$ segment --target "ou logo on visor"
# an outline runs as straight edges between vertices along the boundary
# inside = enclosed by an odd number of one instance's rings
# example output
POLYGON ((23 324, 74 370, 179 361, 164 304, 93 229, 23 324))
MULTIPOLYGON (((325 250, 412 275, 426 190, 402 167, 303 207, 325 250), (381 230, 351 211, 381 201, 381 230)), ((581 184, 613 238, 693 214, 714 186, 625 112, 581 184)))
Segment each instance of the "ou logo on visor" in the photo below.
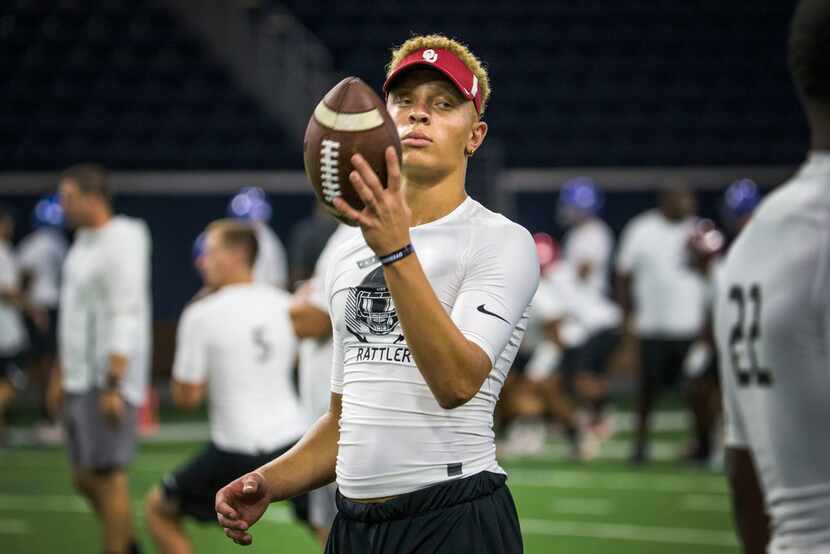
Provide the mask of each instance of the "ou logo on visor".
POLYGON ((438 54, 432 49, 428 49, 423 52, 422 56, 424 60, 431 63, 435 63, 436 62, 438 58, 438 54))

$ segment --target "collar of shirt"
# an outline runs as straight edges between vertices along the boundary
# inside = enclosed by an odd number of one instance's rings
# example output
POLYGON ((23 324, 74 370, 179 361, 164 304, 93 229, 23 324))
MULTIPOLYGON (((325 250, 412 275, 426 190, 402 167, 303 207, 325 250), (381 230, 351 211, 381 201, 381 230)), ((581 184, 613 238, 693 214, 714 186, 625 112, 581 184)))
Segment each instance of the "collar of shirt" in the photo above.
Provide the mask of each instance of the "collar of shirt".
POLYGON ((802 167, 800 174, 801 177, 810 177, 830 174, 830 151, 824 150, 814 150, 809 152, 807 160, 802 167))
POLYGON ((411 227, 413 229, 423 229, 443 224, 459 218, 463 215, 466 211, 474 202, 470 196, 467 196, 457 207, 447 214, 435 220, 411 227))

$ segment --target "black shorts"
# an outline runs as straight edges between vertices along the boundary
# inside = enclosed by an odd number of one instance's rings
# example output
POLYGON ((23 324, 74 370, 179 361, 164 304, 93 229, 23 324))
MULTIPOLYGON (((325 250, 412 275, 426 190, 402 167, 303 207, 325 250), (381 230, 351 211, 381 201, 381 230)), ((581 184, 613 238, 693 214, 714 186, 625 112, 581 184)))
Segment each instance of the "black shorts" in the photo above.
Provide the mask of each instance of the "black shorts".
POLYGON ((691 346, 694 342, 694 338, 674 338, 670 339, 662 338, 642 338, 640 342, 641 368, 641 378, 644 382, 653 387, 670 387, 677 386, 683 379, 683 373, 684 362, 691 346))
POLYGON ((618 345, 621 338, 620 332, 615 328, 608 328, 591 335, 581 346, 566 349, 563 353, 562 359, 559 365, 563 376, 570 378, 579 372, 589 372, 599 376, 606 372, 609 360, 618 345))
POLYGON ((15 373, 20 370, 20 360, 21 356, 19 355, 12 356, 0 354, 0 379, 10 381, 13 379, 15 373))
POLYGON ((46 329, 42 329, 36 325, 32 319, 27 315, 24 319, 29 338, 29 351, 31 355, 35 357, 45 355, 56 355, 57 351, 57 331, 58 311, 55 309, 48 309, 48 325, 46 329))
MULTIPOLYGON (((176 504, 179 512, 201 522, 216 522, 215 497, 218 490, 234 480, 260 467, 286 452, 292 445, 288 445, 269 453, 252 455, 225 451, 216 447, 213 443, 208 443, 197 455, 165 477, 162 483, 162 489, 166 499, 176 504)), ((296 515, 301 521, 308 522, 308 501, 307 494, 290 500, 296 515)))
POLYGON ((462 553, 491 554, 518 554, 524 551, 517 512, 504 475, 487 472, 482 472, 466 478, 451 481, 399 496, 382 503, 368 504, 349 501, 338 492, 336 497, 338 512, 333 524, 325 550, 326 554, 455 554, 462 553))

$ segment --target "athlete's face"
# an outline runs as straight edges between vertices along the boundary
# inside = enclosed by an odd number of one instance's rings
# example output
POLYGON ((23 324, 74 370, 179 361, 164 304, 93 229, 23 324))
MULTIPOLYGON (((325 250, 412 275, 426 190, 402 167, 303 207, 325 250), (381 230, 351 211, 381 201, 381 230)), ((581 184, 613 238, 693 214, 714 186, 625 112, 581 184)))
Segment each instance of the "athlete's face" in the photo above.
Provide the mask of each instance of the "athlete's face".
POLYGON ((672 220, 680 220, 691 216, 696 212, 697 206, 696 199, 693 193, 689 190, 685 188, 678 188, 662 192, 661 198, 661 207, 665 215, 672 220))
POLYGON ((71 179, 62 179, 59 185, 59 192, 60 202, 70 226, 74 228, 86 225, 89 219, 90 203, 89 195, 83 193, 75 181, 71 179))
POLYGON ((199 259, 199 267, 206 284, 211 287, 218 287, 222 286, 239 265, 239 250, 231 248, 224 242, 221 231, 215 229, 208 232, 205 242, 204 252, 199 259))
POLYGON ((487 131, 487 125, 478 118, 473 103, 465 99, 451 82, 438 71, 431 69, 416 69, 406 73, 395 82, 387 97, 387 109, 395 122, 402 144, 402 168, 405 176, 417 178, 439 178, 456 170, 465 163, 465 152, 474 152, 482 143, 487 131))

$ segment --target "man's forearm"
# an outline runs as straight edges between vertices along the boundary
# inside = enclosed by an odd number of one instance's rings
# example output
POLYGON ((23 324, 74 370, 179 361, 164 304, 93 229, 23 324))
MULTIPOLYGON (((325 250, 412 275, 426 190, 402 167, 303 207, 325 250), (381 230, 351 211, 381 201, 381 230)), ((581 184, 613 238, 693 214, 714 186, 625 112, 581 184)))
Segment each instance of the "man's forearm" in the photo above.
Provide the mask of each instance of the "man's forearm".
POLYGON ((114 353, 109 355, 109 365, 106 377, 105 384, 109 387, 115 388, 121 383, 126 372, 128 362, 128 358, 123 355, 114 353))
POLYGON ((399 320, 404 331, 407 343, 419 370, 441 406, 448 409, 464 403, 479 390, 490 369, 490 362, 482 350, 467 340, 444 309, 431 286, 416 255, 412 255, 384 268, 385 278, 395 303, 399 320))
POLYGON ((264 478, 268 486, 272 501, 284 500, 321 487, 334 481, 339 437, 339 424, 341 400, 340 395, 332 395, 332 409, 318 420, 305 434, 299 442, 286 453, 257 470, 264 478))

